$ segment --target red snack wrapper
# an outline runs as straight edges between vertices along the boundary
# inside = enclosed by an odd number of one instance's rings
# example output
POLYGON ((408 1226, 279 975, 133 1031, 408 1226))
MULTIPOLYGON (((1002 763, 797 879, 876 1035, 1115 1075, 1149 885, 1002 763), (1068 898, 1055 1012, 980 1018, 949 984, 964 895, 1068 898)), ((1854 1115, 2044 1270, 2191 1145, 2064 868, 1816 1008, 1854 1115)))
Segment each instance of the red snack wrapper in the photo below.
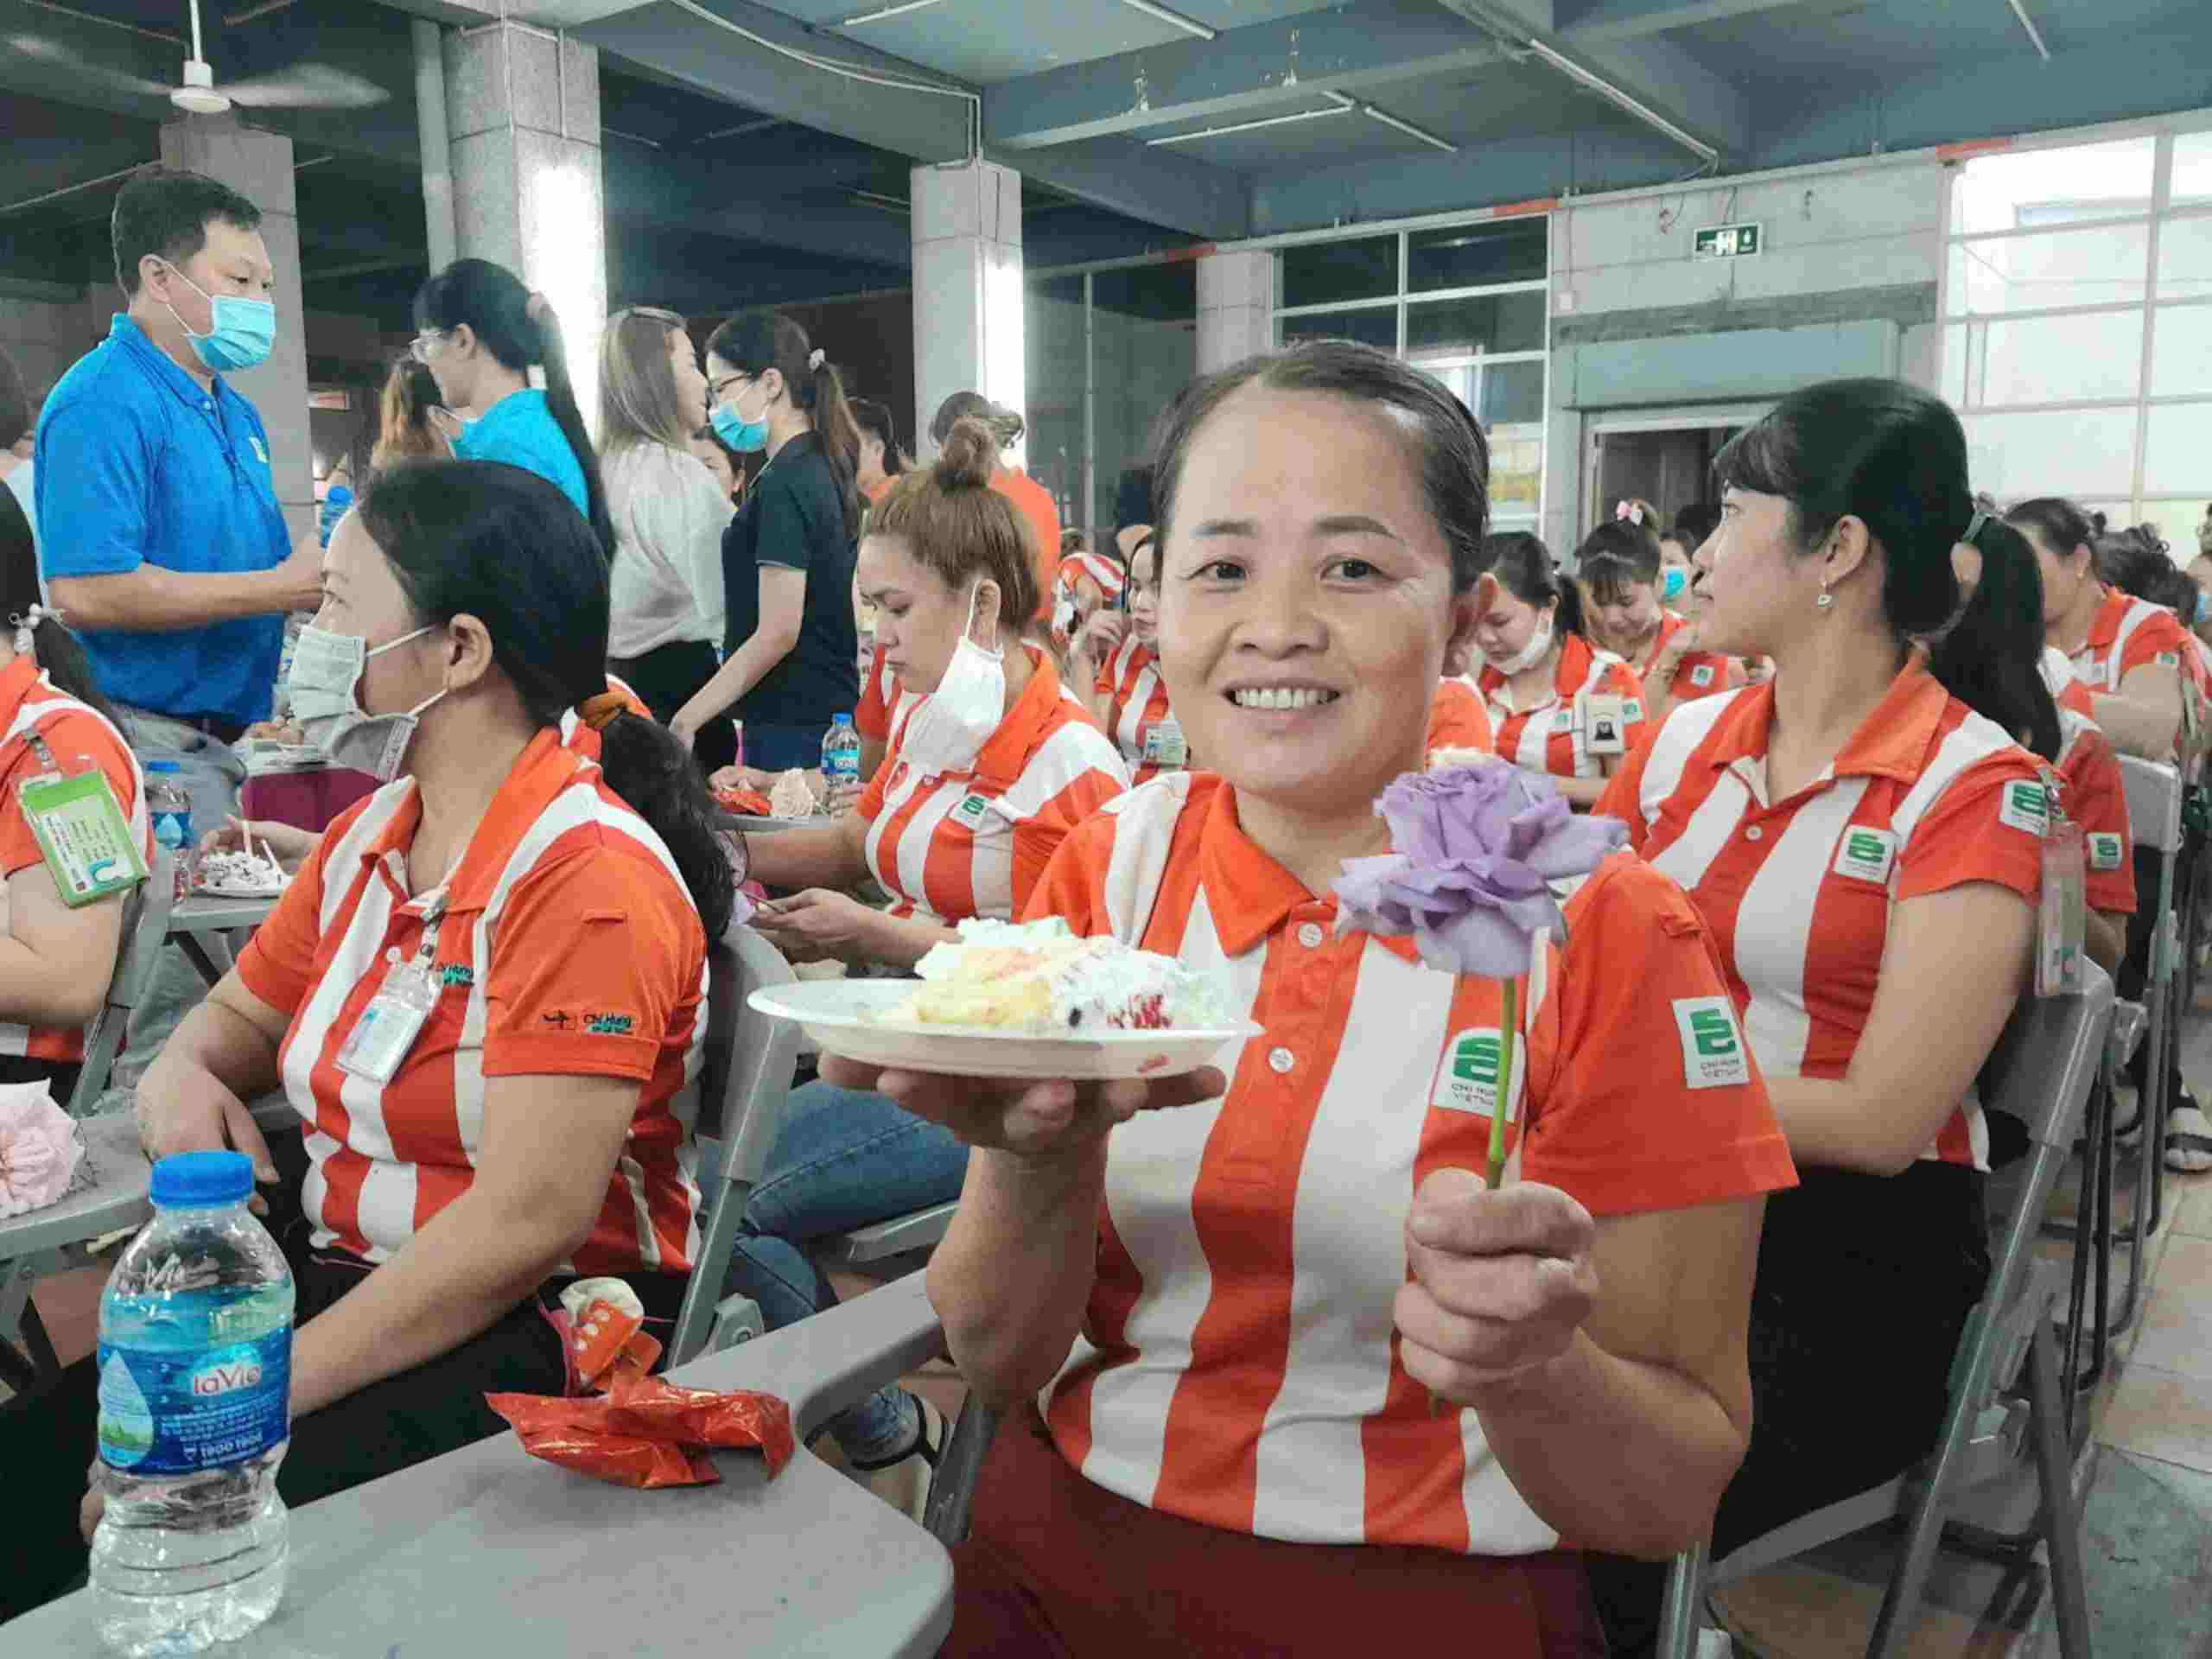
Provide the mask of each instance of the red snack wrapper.
POLYGON ((760 1448, 772 1478, 781 1471, 796 1450, 788 1405, 774 1396, 742 1391, 722 1394, 683 1388, 645 1374, 626 1357, 616 1364, 611 1394, 596 1398, 563 1398, 518 1394, 486 1394, 486 1403, 513 1427, 525 1450, 537 1457, 614 1484, 645 1489, 671 1485, 711 1484, 719 1478, 705 1447, 760 1448))
POLYGON ((772 816, 768 797, 756 791, 737 788, 725 788, 712 791, 716 803, 725 810, 735 814, 760 817, 772 816))

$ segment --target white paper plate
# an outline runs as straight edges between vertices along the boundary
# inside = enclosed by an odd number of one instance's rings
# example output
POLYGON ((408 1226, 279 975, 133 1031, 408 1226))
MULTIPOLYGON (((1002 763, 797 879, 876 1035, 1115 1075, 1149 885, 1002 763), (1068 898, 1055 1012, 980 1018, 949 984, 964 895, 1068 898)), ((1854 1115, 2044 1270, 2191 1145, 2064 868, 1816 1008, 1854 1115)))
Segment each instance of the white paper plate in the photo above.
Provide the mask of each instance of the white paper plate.
POLYGON ((282 897, 283 885, 273 889, 263 887, 245 887, 228 884, 211 884, 195 885, 193 895, 248 900, 256 899, 274 899, 282 897))
POLYGON ((1036 1079, 1107 1080, 1182 1075, 1208 1064, 1229 1044, 1259 1033, 1262 1028, 1247 1021, 1206 1028, 1145 1031, 1109 1030, 1062 1036, 969 1027, 886 1024, 878 1016, 914 994, 914 982, 826 980, 766 987, 754 990, 747 1000, 751 1007, 800 1024, 824 1051, 865 1064, 940 1074, 1036 1079))

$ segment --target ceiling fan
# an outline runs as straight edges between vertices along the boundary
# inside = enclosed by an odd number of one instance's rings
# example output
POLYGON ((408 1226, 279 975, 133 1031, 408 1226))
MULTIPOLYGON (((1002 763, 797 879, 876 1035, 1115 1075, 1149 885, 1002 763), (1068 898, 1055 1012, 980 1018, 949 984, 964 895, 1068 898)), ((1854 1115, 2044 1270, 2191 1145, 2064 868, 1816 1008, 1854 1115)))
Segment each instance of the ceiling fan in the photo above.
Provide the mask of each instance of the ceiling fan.
POLYGON ((183 64, 180 84, 171 86, 123 73, 80 57, 51 41, 22 33, 8 37, 6 44, 24 54, 53 64, 67 73, 118 91, 150 98, 162 98, 179 109, 199 114, 220 114, 236 106, 252 108, 360 109, 385 102, 391 96, 385 88, 352 73, 316 62, 301 62, 283 70, 217 85, 202 48, 199 0, 188 0, 191 28, 191 54, 183 64))

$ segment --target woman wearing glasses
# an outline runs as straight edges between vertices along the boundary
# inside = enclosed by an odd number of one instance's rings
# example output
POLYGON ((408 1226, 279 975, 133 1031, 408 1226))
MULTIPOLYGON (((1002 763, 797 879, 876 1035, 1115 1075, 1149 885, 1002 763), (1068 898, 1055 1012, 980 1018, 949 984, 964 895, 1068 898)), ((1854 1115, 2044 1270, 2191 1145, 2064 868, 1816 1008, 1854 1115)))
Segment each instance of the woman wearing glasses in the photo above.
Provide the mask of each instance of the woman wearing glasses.
MULTIPOLYGON (((682 317, 670 311, 640 307, 617 312, 602 337, 600 357, 601 461, 616 537, 613 566, 610 667, 641 696, 656 718, 665 723, 715 675, 725 623, 721 541, 734 513, 727 492, 689 446, 689 435, 707 423, 707 383, 682 317)), ((710 771, 734 761, 734 732, 724 718, 701 730, 695 751, 710 771)))
POLYGON ((574 396, 559 321, 543 295, 529 290, 513 273, 493 262, 465 257, 432 276, 416 296, 413 355, 430 370, 443 407, 474 416, 452 443, 455 459, 508 462, 555 483, 588 521, 610 558, 616 544, 595 454, 574 396), (537 365, 544 371, 544 391, 531 387, 528 371, 537 365))

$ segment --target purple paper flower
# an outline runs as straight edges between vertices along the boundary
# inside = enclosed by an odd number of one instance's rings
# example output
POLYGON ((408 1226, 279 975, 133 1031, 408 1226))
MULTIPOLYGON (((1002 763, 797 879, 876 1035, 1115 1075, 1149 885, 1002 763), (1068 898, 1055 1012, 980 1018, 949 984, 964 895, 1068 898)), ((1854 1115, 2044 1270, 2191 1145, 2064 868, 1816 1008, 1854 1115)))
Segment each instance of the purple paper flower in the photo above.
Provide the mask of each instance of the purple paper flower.
POLYGON ((1413 938, 1425 963, 1444 971, 1510 981, 1529 969, 1531 938, 1543 930, 1564 938, 1563 921, 1548 882, 1588 873, 1626 841, 1626 826, 1613 819, 1576 815, 1550 781, 1502 761, 1492 760, 1426 773, 1404 774, 1385 790, 1376 808, 1390 827, 1391 854, 1348 861, 1333 887, 1340 902, 1337 929, 1413 938))

